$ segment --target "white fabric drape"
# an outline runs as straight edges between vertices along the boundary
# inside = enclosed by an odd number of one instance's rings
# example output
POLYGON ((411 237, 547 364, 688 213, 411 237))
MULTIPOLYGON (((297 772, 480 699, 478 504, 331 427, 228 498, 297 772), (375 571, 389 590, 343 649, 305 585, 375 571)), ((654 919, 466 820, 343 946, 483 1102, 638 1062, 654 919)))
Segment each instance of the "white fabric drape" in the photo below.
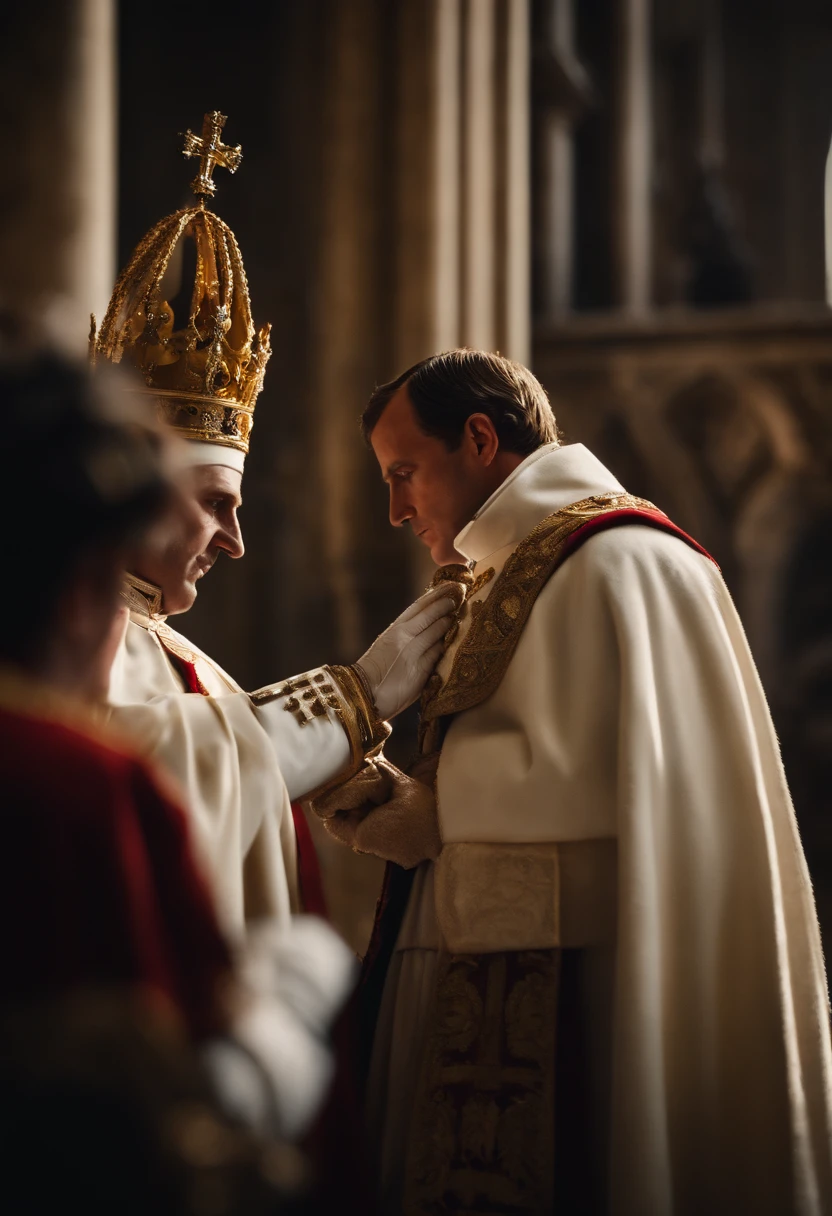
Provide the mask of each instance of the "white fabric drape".
POLYGON ((321 718, 301 728, 277 701, 255 708, 249 698, 226 673, 183 638, 172 631, 172 640, 194 653, 196 671, 209 696, 186 694, 179 676, 155 632, 131 621, 113 668, 110 690, 110 722, 176 780, 190 817, 197 846, 212 881, 219 912, 227 931, 239 936, 247 917, 268 915, 284 921, 298 906, 296 844, 290 801, 347 766, 350 744, 340 722, 321 718))
MULTIPOLYGON (((436 782, 443 843, 506 845, 617 838, 618 888, 614 999, 610 1013, 612 1076, 599 1113, 609 1132, 609 1212, 615 1216, 698 1216, 702 1213, 813 1216, 832 1211, 832 1060, 826 980, 812 891, 767 703, 735 608, 716 566, 677 538, 642 525, 615 528, 593 537, 554 574, 539 596, 504 679, 490 699, 454 718, 444 741, 436 782)), ((587 450, 577 447, 534 454, 459 537, 458 548, 478 560, 473 574, 501 564, 537 521, 569 502, 618 487, 587 450)), ((429 943, 411 939, 416 909, 411 907, 398 947, 405 952, 389 976, 375 1066, 392 1107, 410 1097, 397 1093, 395 1032, 399 1005, 417 1007, 408 960, 429 943)), ((432 898, 433 884, 419 881, 411 899, 432 898)), ((477 594, 486 600, 495 579, 477 594)))

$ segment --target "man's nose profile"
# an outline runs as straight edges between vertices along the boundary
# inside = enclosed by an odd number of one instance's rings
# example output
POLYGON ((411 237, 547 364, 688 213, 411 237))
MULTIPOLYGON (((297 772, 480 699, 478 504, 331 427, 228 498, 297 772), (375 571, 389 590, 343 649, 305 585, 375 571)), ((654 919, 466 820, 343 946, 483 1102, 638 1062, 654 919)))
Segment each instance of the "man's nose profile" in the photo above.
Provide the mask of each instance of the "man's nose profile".
POLYGON ((400 491, 391 486, 390 491, 390 508, 389 515, 392 526, 396 527, 400 527, 413 518, 415 511, 400 491))
POLYGON ((245 553, 245 546, 239 521, 235 518, 233 526, 228 528, 222 528, 217 532, 216 544, 221 549, 232 559, 242 558, 245 553))

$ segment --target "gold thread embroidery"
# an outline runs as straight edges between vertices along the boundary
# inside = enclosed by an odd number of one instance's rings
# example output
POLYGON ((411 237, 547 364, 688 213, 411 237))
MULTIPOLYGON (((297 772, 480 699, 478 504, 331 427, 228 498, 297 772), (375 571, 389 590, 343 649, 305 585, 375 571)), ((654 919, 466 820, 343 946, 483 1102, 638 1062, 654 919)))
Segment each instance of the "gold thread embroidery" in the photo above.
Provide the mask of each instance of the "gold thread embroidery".
POLYGON ((579 527, 601 515, 624 509, 636 509, 664 516, 651 502, 625 493, 609 493, 584 499, 559 510, 542 520, 511 554, 489 595, 472 619, 471 625, 454 658, 450 673, 444 685, 439 677, 429 681, 423 694, 421 738, 424 745, 435 732, 427 728, 440 717, 460 712, 482 702, 496 690, 508 667, 537 596, 558 565, 566 542, 579 527))
POLYGON ((195 665, 200 660, 200 656, 194 651, 183 644, 178 640, 169 626, 163 621, 154 621, 149 624, 149 630, 156 633, 162 643, 164 648, 176 656, 191 664, 195 665))
POLYGON ((121 597, 130 610, 131 620, 147 629, 151 617, 157 616, 161 613, 162 601, 162 592, 160 587, 127 572, 120 592, 121 597))
POLYGON ((470 609, 472 616, 482 605, 482 601, 470 602, 472 598, 494 577, 495 571, 492 566, 484 571, 468 585, 467 593, 455 614, 453 622, 446 633, 443 640, 445 651, 450 647, 458 635, 461 623, 465 618, 470 609))
MULTIPOLYGON (((131 621, 158 638, 164 651, 173 656, 195 666, 203 657, 180 641, 161 613, 162 603, 162 592, 160 587, 127 572, 120 593, 122 598, 129 608, 131 621)), ((205 690, 197 674, 197 680, 203 694, 205 690)))
POLYGON ((476 577, 468 593, 468 599, 472 598, 485 586, 493 579, 495 572, 494 567, 489 567, 476 577))
POLYGON ((283 700, 282 709, 292 715, 300 727, 324 718, 336 719, 344 729, 350 744, 350 758, 346 768, 322 785, 304 795, 304 801, 316 798, 348 780, 369 760, 378 754, 391 732, 389 724, 379 719, 366 679, 357 667, 334 666, 316 669, 273 685, 268 685, 248 695, 256 708, 275 700, 283 700))
POLYGON ((432 1019, 414 1105, 405 1178, 404 1211, 413 1216, 436 1216, 445 1211, 485 1211, 524 1216, 549 1210, 553 1194, 554 1097, 556 1036, 555 1031, 560 967, 559 950, 443 956, 436 985, 432 1019))
MULTIPOLYGON (((294 716, 299 726, 303 727, 315 718, 326 714, 326 708, 320 700, 318 689, 312 687, 313 680, 320 685, 327 677, 322 671, 316 674, 307 673, 276 685, 270 685, 249 695, 256 707, 275 699, 285 698, 283 709, 294 716)), ((340 703, 335 710, 336 716, 342 718, 340 703)))

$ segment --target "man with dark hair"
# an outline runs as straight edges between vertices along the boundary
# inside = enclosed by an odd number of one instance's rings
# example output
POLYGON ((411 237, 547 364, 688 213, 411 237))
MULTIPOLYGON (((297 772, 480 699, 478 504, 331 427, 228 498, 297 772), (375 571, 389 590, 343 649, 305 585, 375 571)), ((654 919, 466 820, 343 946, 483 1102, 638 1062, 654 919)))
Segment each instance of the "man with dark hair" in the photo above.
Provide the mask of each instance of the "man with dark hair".
POLYGON ((471 351, 463 348, 421 360, 389 383, 376 388, 361 418, 362 431, 368 443, 376 425, 393 398, 405 387, 421 430, 427 435, 443 439, 449 450, 457 450, 462 440, 464 425, 473 412, 482 412, 492 421, 504 452, 527 456, 543 444, 557 441, 558 432, 547 394, 535 377, 520 364, 493 354, 471 351))
POLYGON ((439 566, 459 560, 451 541, 480 504, 533 452, 545 444, 558 444, 558 431, 545 391, 526 368, 499 356, 462 349, 421 361, 391 382, 376 389, 362 417, 362 432, 373 448, 389 431, 397 434, 396 456, 406 453, 408 460, 389 460, 384 476, 390 487, 390 518, 395 527, 407 521, 439 566), (481 448, 493 438, 496 442, 491 459, 480 459, 481 448), (410 500, 415 489, 418 506, 410 500))
POLYGON ((427 359, 375 393, 362 422, 390 492, 390 522, 410 525, 437 561, 466 586, 468 596, 422 699, 421 758, 408 777, 380 758, 316 807, 337 839, 391 861, 363 991, 379 998, 369 1081, 370 1114, 380 1148, 384 1212, 616 1213, 625 1216, 818 1215, 832 1209, 832 1058, 824 967, 812 893, 769 712, 737 613, 714 561, 652 504, 634 497, 580 444, 561 446, 545 392, 528 370, 495 355, 462 349, 427 359))

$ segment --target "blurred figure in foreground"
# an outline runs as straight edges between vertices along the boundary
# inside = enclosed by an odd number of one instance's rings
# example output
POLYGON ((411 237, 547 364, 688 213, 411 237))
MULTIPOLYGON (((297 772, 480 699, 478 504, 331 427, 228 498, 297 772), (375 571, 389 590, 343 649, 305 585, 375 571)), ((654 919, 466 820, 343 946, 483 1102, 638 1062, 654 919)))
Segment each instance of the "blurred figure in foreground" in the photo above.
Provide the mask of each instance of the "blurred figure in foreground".
POLYGON ((15 1211, 44 1210, 56 1193, 84 1195, 85 1210, 133 1210, 176 1211, 202 1210, 188 1189, 196 1176, 218 1183, 211 1212, 238 1211, 237 1198, 245 1191, 248 1212, 257 1194, 274 1196, 253 1138, 230 1131, 229 1120, 266 1138, 297 1139, 315 1114, 332 1069, 324 1034, 348 987, 352 963, 340 940, 320 922, 302 919, 287 926, 259 925, 236 967, 217 923, 211 895, 193 859, 186 816, 154 772, 102 730, 96 718, 109 684, 110 666, 128 619, 118 601, 125 551, 172 501, 162 436, 148 425, 135 395, 101 377, 94 385, 83 372, 53 353, 0 358, 0 390, 9 445, 5 474, 17 521, 6 537, 4 561, 8 584, 0 609, 0 772, 3 839, 0 912, 6 931, 0 986, 0 1072, 5 1191, 15 1193, 15 1211), (136 1173, 133 1197, 100 1193, 107 1177, 130 1191, 130 1169, 136 1173), (52 1157, 49 1172, 35 1169, 40 1147, 52 1157), (111 1164, 114 1153, 128 1173, 120 1177, 111 1164))

